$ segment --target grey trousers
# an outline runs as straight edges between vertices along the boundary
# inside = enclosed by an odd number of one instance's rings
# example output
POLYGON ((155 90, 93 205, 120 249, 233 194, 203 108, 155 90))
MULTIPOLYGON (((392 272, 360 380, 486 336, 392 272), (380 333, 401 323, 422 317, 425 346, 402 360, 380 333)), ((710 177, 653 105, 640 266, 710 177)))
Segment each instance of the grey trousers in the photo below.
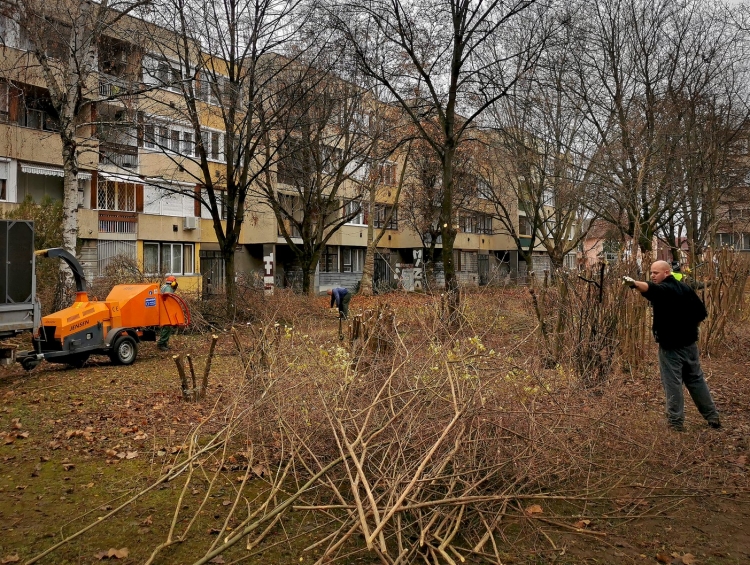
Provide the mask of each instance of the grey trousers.
POLYGON ((346 295, 343 296, 341 300, 341 305, 339 309, 341 315, 343 313, 343 318, 348 320, 349 316, 349 304, 352 298, 352 294, 350 290, 346 295))
POLYGON ((697 344, 675 349, 668 349, 659 348, 659 364, 662 383, 665 392, 667 419, 669 424, 673 426, 682 426, 684 419, 684 402, 682 385, 684 384, 701 415, 709 422, 719 421, 719 416, 701 369, 697 344))

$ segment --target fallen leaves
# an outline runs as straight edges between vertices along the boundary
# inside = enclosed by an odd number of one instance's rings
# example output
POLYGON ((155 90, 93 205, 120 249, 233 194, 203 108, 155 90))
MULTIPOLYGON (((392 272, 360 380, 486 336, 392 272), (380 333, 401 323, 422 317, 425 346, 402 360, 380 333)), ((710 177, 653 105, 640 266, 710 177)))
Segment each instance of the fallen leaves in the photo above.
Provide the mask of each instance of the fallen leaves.
POLYGON ((670 554, 664 553, 659 553, 656 555, 656 559, 659 563, 663 563, 669 565, 696 565, 697 561, 696 557, 690 553, 686 553, 681 556, 677 551, 670 554))
POLYGON ((20 562, 20 558, 18 554, 12 554, 14 555, 9 555, 1 559, 0 560, 0 564, 4 564, 3 565, 11 563, 15 563, 20 562))
POLYGON ((536 504, 528 506, 525 510, 525 513, 530 516, 535 514, 539 514, 543 513, 543 510, 541 506, 537 504, 536 504))
POLYGON ((9 445, 14 443, 18 439, 25 439, 29 437, 29 432, 20 432, 23 426, 22 425, 19 418, 13 418, 11 422, 11 427, 12 431, 8 432, 2 434, 2 441, 5 445, 9 445))
POLYGON ((111 548, 107 551, 103 551, 96 554, 95 557, 100 560, 109 559, 123 559, 129 556, 129 550, 126 548, 117 549, 111 548))

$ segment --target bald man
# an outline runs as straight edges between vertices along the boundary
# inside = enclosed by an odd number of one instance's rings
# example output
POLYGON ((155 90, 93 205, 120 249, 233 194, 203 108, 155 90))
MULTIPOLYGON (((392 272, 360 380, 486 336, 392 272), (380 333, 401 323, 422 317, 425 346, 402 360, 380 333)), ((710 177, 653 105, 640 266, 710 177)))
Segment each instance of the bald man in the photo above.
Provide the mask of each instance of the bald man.
POLYGON ((636 281, 629 277, 623 278, 625 284, 639 291, 653 305, 653 319, 652 330, 656 341, 659 345, 659 363, 661 378, 666 398, 667 421, 670 427, 677 431, 684 431, 684 401, 682 388, 684 384, 699 411, 711 428, 721 428, 719 416, 701 369, 697 344, 699 324, 708 316, 704 304, 692 289, 672 276, 670 264, 665 261, 655 261, 650 268, 651 282, 636 281))

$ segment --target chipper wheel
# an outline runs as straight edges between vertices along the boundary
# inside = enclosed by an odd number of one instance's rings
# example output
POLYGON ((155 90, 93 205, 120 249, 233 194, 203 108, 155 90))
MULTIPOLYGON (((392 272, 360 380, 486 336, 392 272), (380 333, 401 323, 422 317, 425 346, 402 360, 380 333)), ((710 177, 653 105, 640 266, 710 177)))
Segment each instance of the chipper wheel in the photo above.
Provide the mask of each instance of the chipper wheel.
POLYGON ((135 361, 137 354, 137 344, 134 338, 128 335, 124 335, 117 338, 112 349, 109 354, 110 358, 114 364, 123 365, 130 365, 135 361))
POLYGON ((21 363, 24 370, 30 371, 37 367, 41 362, 41 360, 31 357, 27 357, 22 360, 21 363))

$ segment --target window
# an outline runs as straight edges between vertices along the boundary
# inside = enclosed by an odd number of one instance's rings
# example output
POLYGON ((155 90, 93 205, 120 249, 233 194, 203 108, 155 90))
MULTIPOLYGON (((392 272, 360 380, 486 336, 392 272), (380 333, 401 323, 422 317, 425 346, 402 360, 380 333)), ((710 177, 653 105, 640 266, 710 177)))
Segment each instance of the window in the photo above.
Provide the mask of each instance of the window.
POLYGON ((575 253, 569 253, 564 256, 564 268, 571 270, 575 270, 577 267, 577 258, 575 253))
POLYGON ((397 230, 398 226, 397 209, 393 209, 393 206, 376 205, 374 213, 374 228, 383 228, 397 230), (392 208, 393 210, 393 214, 389 222, 386 223, 387 216, 392 208))
POLYGON ((200 136, 205 152, 207 159, 215 160, 218 161, 222 155, 223 135, 218 132, 214 132, 206 130, 202 130, 200 136))
POLYGON ((362 272, 364 263, 365 248, 341 247, 342 265, 341 272, 362 272))
POLYGON ((729 246, 734 246, 734 234, 728 233, 716 233, 716 247, 729 246))
POLYGON ((207 102, 209 98, 210 90, 209 85, 208 78, 205 73, 201 73, 196 80, 195 91, 196 95, 199 99, 207 102))
POLYGON ((492 216, 485 214, 478 214, 475 219, 476 225, 475 224, 476 233, 481 234, 485 234, 489 235, 493 233, 492 226, 492 216))
POLYGON ((170 243, 144 242, 144 252, 143 269, 145 273, 152 274, 172 274, 176 275, 191 274, 195 273, 194 264, 194 244, 190 243, 170 243))
POLYGON ((177 91, 180 90, 181 74, 179 68, 172 67, 168 61, 158 61, 156 69, 156 77, 160 85, 169 89, 177 91))
POLYGON ((136 187, 135 183, 118 182, 106 180, 100 177, 98 181, 97 194, 97 199, 98 209, 102 210, 123 211, 135 212, 135 203, 136 187))
POLYGON ((745 218, 750 218, 750 210, 744 208, 738 207, 734 207, 729 209, 729 220, 739 220, 745 218))
POLYGON ((7 200, 7 183, 9 163, 0 161, 0 200, 7 200))
POLYGON ((370 129, 370 115, 366 113, 358 112, 354 111, 352 114, 350 130, 358 132, 368 132, 370 129))
POLYGON ((519 236, 532 236, 531 227, 531 223, 526 216, 519 216, 519 236))
POLYGON ((183 149, 184 155, 189 156, 194 156, 194 149, 193 134, 190 132, 183 132, 183 149))
POLYGON ((741 238, 742 244, 740 248, 740 249, 745 250, 750 250, 750 234, 741 234, 741 238))
POLYGON ((220 134, 217 132, 211 132, 211 146, 210 155, 212 159, 217 160, 219 159, 219 146, 220 134))
MULTIPOLYGON (((227 213, 226 191, 215 190, 215 195, 217 207, 221 219, 226 219, 227 213)), ((207 203, 211 202, 206 188, 202 189, 201 197, 205 203, 201 205, 201 217, 205 219, 212 219, 210 207, 207 203)))
POLYGON ((160 148, 164 149, 168 149, 168 145, 170 136, 168 127, 160 126, 158 129, 158 133, 157 142, 160 148))
POLYGON ((108 240, 99 240, 97 243, 97 275, 104 276, 111 273, 110 268, 117 265, 119 258, 126 258, 134 263, 137 259, 137 250, 135 241, 108 240))
POLYGON ((384 162, 380 167, 380 182, 385 185, 390 186, 396 186, 396 167, 395 163, 391 162, 384 162))
POLYGON ((180 154, 180 131, 176 130, 171 130, 171 150, 176 153, 180 154))
POLYGON ((338 249, 334 246, 326 246, 323 252, 322 251, 320 262, 319 261, 320 272, 325 272, 332 273, 339 272, 338 265, 338 249))
POLYGON ((343 212, 344 216, 355 215, 346 223, 357 225, 364 225, 366 224, 364 208, 360 200, 349 200, 345 203, 343 212))
MULTIPOLYGON (((190 131, 186 131, 190 126, 173 125, 156 122, 143 125, 143 143, 145 148, 152 149, 158 149, 192 157, 195 153, 194 134, 190 131)), ((223 135, 219 133, 203 132, 203 137, 209 158, 218 159, 221 152, 221 146, 223 139, 223 135)))
POLYGON ((554 191, 550 188, 544 188, 542 195, 542 204, 546 206, 555 207, 555 198, 554 191))
POLYGON ((492 200, 494 197, 492 188, 488 182, 480 178, 477 182, 477 194, 478 198, 488 200, 492 200))
POLYGON ((328 146, 323 146, 321 152, 322 168, 322 172, 329 175, 334 175, 337 173, 341 163, 342 157, 342 152, 340 149, 328 146))
POLYGON ((456 266, 456 270, 467 272, 478 272, 478 262, 477 255, 478 255, 476 251, 461 251, 459 257, 459 262, 456 266))
POLYGON ((460 216, 460 228, 462 232, 469 233, 474 233, 474 217, 471 215, 460 216))
POLYGON ((146 148, 155 148, 155 126, 152 124, 145 124, 144 127, 144 144, 146 148))

